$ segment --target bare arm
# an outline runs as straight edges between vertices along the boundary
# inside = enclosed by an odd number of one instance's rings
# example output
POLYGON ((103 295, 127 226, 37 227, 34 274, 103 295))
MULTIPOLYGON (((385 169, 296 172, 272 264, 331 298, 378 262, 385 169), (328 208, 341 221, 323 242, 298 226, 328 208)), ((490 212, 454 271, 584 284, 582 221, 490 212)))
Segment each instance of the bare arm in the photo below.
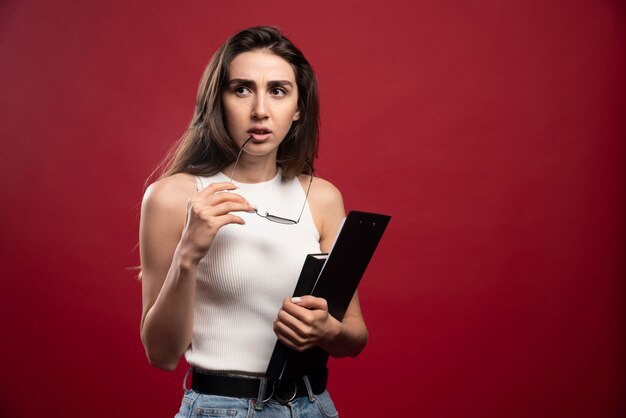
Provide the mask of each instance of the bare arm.
MULTIPOLYGON (((329 315, 326 300, 310 296, 306 296, 294 300, 287 298, 283 301, 283 305, 278 314, 274 329, 279 339, 288 346, 299 351, 305 350, 316 345, 321 347, 334 357, 357 356, 367 344, 368 332, 361 311, 357 292, 354 294, 342 322, 329 315)), ((310 194, 309 202, 316 225, 320 233, 320 247, 323 252, 329 252, 337 234, 345 213, 343 202, 340 192, 331 184, 323 180, 316 178, 313 183, 317 185, 315 192, 310 194)))
POLYGON ((196 194, 194 178, 183 173, 159 181, 150 186, 145 194, 142 206, 140 228, 140 246, 142 277, 142 302, 141 337, 149 362, 156 367, 166 370, 174 370, 180 358, 191 342, 193 323, 193 304, 195 293, 195 281, 197 266, 202 257, 207 253, 214 238, 221 226, 230 223, 244 224, 243 220, 229 212, 251 210, 245 199, 235 193, 217 193, 223 190, 231 190, 237 188, 230 183, 217 183, 196 194))

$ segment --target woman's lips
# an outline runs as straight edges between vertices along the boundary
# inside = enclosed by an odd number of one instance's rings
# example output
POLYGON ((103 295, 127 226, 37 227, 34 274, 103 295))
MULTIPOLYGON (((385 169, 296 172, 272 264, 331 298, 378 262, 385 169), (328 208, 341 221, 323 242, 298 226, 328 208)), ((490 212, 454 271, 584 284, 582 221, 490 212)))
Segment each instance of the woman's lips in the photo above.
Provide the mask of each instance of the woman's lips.
POLYGON ((248 132, 255 142, 256 141, 264 141, 268 139, 271 135, 271 131, 267 129, 252 129, 248 130, 248 132))

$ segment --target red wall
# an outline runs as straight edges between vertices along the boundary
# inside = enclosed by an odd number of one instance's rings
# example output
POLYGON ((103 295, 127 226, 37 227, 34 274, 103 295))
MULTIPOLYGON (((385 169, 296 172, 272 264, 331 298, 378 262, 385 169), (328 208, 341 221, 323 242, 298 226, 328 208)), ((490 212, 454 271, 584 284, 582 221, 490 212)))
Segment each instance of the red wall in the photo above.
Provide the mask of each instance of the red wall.
POLYGON ((234 31, 255 24, 277 24, 303 49, 318 72, 322 95, 323 125, 319 172, 342 189, 347 208, 390 213, 394 218, 361 286, 362 305, 370 330, 370 343, 360 358, 332 362, 332 391, 343 417, 417 416, 432 417, 622 417, 626 412, 625 314, 626 68, 626 7, 622 1, 427 1, 257 2, 244 1, 150 2, 44 2, 4 0, 0 5, 0 155, 1 213, 0 352, 0 416, 31 417, 43 410, 51 417, 173 416, 179 405, 183 367, 171 374, 149 368, 139 340, 140 287, 128 267, 137 265, 138 211, 145 179, 190 120, 198 78, 213 51, 234 31))

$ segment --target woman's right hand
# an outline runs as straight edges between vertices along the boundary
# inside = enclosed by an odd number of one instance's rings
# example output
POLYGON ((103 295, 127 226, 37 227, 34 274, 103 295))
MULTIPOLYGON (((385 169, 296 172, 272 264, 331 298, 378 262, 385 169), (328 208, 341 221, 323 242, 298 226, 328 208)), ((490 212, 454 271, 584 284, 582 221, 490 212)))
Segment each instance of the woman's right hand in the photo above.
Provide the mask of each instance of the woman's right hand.
POLYGON ((255 210, 241 195, 229 192, 238 188, 234 184, 227 182, 220 182, 211 184, 188 200, 185 224, 180 241, 181 250, 187 252, 194 262, 199 262, 207 253, 219 229, 228 224, 245 224, 244 219, 230 212, 249 212, 255 210))

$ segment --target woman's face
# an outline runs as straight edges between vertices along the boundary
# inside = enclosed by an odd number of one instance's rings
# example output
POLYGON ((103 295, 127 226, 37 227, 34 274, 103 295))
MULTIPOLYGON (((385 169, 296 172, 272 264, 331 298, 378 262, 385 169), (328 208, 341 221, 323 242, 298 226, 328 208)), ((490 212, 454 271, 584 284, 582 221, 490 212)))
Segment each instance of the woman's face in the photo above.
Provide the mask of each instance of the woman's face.
POLYGON ((245 152, 254 155, 276 155, 278 147, 288 132, 293 122, 299 119, 300 115, 298 108, 298 91, 293 70, 290 64, 282 58, 266 50, 256 50, 239 54, 232 60, 229 70, 227 86, 222 95, 223 104, 226 118, 226 128, 231 138, 241 147, 248 138, 253 138, 245 147, 245 152))

